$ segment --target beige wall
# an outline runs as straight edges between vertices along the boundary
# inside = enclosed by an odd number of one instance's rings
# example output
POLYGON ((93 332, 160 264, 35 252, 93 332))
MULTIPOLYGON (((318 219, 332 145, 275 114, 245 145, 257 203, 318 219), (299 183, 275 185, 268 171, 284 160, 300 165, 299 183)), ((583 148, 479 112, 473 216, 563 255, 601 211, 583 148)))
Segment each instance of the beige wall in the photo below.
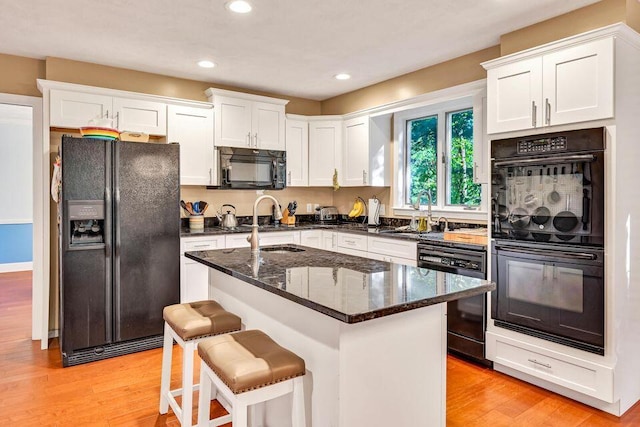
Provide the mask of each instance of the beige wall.
MULTIPOLYGON (((197 201, 201 200, 205 201, 210 205, 205 213, 205 217, 214 217, 216 211, 220 210, 221 205, 227 203, 234 205, 238 216, 248 216, 253 214, 253 204, 257 196, 256 190, 207 190, 203 187, 183 186, 181 189, 181 199, 187 201, 197 201)), ((298 202, 297 214, 307 214, 306 209, 306 203, 325 205, 331 205, 333 202, 333 190, 329 188, 314 187, 308 188, 301 188, 292 187, 282 190, 268 190, 264 193, 275 197, 284 209, 290 201, 294 200, 298 202)), ((271 208, 272 204, 267 200, 260 203, 258 210, 258 215, 271 215, 271 208)), ((185 216, 183 211, 182 215, 185 216)))
POLYGON ((626 0, 626 23, 632 28, 638 32, 640 32, 640 1, 636 0, 626 0))
POLYGON ((201 101, 208 101, 204 91, 210 87, 214 87, 288 99, 290 101, 285 108, 288 113, 308 115, 319 115, 321 110, 320 102, 311 100, 286 96, 270 93, 251 91, 243 89, 206 82, 185 79, 150 73, 53 57, 47 57, 46 62, 46 78, 50 80, 143 93, 201 101))
MULTIPOLYGON (((626 21, 626 7, 625 0, 604 0, 594 4, 563 15, 558 16, 553 18, 510 33, 504 34, 500 40, 501 55, 506 55, 581 33, 615 23, 626 21)), ((633 3, 632 0, 626 3, 633 3)))
POLYGON ((414 97, 418 95, 485 78, 487 74, 479 63, 498 57, 500 53, 499 45, 489 48, 407 74, 365 88, 322 101, 322 114, 344 114, 414 97))
POLYGON ((0 93, 5 93, 40 97, 41 95, 36 84, 36 79, 45 77, 45 61, 12 55, 0 54, 0 93))
POLYGON ((333 203, 338 209, 340 213, 347 214, 352 209, 354 202, 357 197, 360 197, 364 199, 366 204, 368 199, 376 197, 380 200, 381 204, 384 204, 386 212, 384 216, 391 217, 390 200, 390 187, 342 187, 334 193, 333 203))

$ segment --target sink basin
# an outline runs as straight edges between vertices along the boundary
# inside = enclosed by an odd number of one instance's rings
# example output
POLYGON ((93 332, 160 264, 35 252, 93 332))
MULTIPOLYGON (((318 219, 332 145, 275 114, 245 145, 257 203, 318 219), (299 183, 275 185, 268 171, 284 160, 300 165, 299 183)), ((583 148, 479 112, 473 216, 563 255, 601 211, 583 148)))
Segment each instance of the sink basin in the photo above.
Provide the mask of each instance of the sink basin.
POLYGON ((289 253, 302 252, 306 250, 300 248, 289 246, 277 246, 275 247, 265 247, 260 249, 261 251, 275 253, 283 253, 281 254, 289 253))

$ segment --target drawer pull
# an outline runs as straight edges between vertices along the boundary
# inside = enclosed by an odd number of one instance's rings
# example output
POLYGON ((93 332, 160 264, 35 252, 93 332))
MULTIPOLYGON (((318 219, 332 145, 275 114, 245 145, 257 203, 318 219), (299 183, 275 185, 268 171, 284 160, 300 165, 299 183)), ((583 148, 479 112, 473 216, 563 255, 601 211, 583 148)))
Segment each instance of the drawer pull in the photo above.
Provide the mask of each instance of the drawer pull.
POLYGON ((542 366, 546 368, 550 369, 553 367, 549 364, 543 363, 538 361, 534 359, 528 359, 528 361, 534 364, 542 366))
POLYGON ((211 245, 207 244, 201 244, 199 245, 194 245, 191 247, 196 248, 208 247, 211 245))

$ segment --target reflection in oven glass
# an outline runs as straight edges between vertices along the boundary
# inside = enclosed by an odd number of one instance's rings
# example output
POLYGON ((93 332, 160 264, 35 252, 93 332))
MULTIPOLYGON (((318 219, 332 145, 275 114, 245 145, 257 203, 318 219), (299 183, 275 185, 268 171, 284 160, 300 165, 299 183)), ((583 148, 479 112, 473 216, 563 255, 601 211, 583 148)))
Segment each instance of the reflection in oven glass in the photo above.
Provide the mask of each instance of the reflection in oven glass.
POLYGON ((509 288, 507 294, 510 299, 518 300, 533 304, 580 313, 583 313, 583 271, 577 269, 509 260, 507 266, 509 288))

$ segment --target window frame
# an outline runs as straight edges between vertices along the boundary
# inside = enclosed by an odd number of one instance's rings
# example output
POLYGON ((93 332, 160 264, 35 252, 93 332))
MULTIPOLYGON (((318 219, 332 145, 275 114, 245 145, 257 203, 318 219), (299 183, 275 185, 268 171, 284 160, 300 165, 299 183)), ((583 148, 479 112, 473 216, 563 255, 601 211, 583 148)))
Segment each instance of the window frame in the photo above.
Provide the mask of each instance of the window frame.
MULTIPOLYGON (((448 164, 443 163, 442 155, 447 149, 449 134, 447 113, 451 113, 472 108, 474 119, 474 149, 487 150, 483 145, 487 143, 483 123, 484 104, 483 99, 487 87, 483 86, 479 88, 468 89, 461 93, 455 90, 447 90, 439 91, 433 99, 418 104, 410 105, 394 113, 394 177, 392 202, 394 215, 401 216, 412 216, 416 211, 406 201, 407 188, 405 184, 408 179, 407 157, 408 121, 438 114, 437 146, 439 167, 437 173, 438 193, 436 198, 438 202, 432 206, 432 213, 434 217, 441 215, 451 219, 477 221, 486 221, 488 209, 488 185, 481 183, 481 204, 474 209, 459 205, 446 205, 448 164)), ((423 212, 427 210, 424 197, 420 208, 423 212)))

